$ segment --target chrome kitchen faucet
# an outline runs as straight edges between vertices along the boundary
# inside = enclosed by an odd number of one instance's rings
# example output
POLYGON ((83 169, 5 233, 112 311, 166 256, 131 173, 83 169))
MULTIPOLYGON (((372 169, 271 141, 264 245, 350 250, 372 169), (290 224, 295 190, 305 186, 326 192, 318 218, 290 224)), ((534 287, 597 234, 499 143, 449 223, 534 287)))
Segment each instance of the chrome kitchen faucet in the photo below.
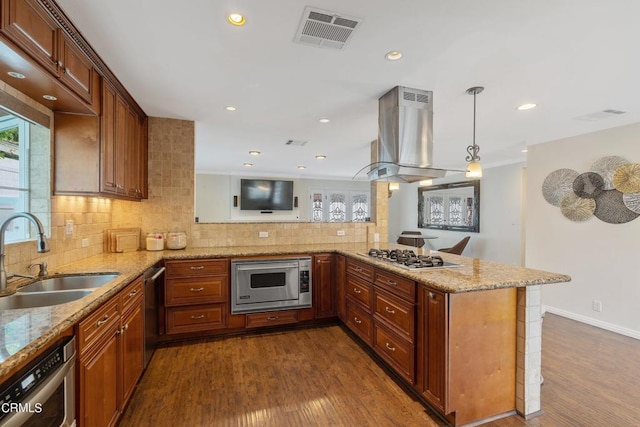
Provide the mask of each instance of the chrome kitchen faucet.
POLYGON ((7 276, 5 268, 5 232, 10 222, 20 217, 28 219, 36 226, 38 232, 37 253, 44 253, 49 252, 50 249, 47 241, 45 235, 44 227, 39 219, 31 213, 22 212, 20 213, 16 213, 8 217, 0 226, 0 290, 6 289, 8 276, 7 276))

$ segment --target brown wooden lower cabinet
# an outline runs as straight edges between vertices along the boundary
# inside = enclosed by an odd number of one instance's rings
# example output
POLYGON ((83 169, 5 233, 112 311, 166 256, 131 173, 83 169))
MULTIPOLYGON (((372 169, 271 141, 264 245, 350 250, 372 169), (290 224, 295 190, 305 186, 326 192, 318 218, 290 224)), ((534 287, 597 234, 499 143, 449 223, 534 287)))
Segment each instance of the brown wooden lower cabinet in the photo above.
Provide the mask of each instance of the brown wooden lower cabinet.
POLYGON ((271 326, 290 324, 297 323, 298 321, 298 312, 294 310, 286 310, 282 311, 277 311, 246 314, 246 328, 251 328, 271 326))
POLYGON ((142 289, 142 279, 138 278, 105 304, 77 325, 76 335, 79 337, 78 388, 79 415, 78 426, 95 427, 115 425, 135 386, 142 373, 144 345, 143 293, 138 291, 142 289))
POLYGON ((120 413, 121 403, 118 397, 118 370, 120 349, 119 326, 107 332, 106 338, 95 344, 95 350, 80 358, 79 363, 79 393, 78 400, 80 404, 78 426, 110 426, 115 424, 120 413))
POLYGON ((516 288, 447 294, 422 286, 419 292, 417 389, 430 404, 455 425, 467 424, 515 410, 516 358, 516 288))
POLYGON ((346 273, 346 261, 345 256, 341 255, 336 255, 335 283, 336 293, 336 314, 342 321, 346 321, 346 300, 345 295, 346 287, 345 289, 346 273))
POLYGON ((168 334, 221 329, 226 327, 226 316, 227 304, 222 304, 213 304, 167 308, 166 315, 166 329, 168 334))
POLYGON ((374 330, 373 349, 388 363, 411 384, 415 384, 415 347, 404 338, 374 321, 374 330))
POLYGON ((370 313, 366 312, 361 305, 347 297, 346 308, 346 326, 359 336, 366 343, 371 346, 373 338, 373 320, 370 313))

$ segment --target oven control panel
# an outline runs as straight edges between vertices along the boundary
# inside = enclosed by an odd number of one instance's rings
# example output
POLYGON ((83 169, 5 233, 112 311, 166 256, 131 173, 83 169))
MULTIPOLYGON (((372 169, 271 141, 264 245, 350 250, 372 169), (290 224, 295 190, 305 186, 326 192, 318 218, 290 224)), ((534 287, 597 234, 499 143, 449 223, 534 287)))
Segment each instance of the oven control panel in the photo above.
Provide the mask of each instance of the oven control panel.
POLYGON ((300 275, 300 287, 299 289, 300 293, 308 293, 310 290, 310 271, 308 270, 301 270, 299 271, 300 275))
MULTIPOLYGON (((18 378, 2 389, 0 396, 0 405, 14 403, 23 401, 28 394, 35 388, 47 380, 50 375, 64 363, 64 346, 59 346, 25 371, 21 372, 18 378)), ((4 411, 0 411, 0 419, 9 414, 4 411)))

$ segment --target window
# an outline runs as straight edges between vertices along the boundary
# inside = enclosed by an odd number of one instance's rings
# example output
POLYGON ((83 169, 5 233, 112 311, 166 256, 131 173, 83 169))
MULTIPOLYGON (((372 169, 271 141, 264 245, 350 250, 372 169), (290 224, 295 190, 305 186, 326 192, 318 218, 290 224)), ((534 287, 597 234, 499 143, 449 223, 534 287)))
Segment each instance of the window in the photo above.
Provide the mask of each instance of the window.
MULTIPOLYGON (((10 113, 4 109, 0 109, 0 223, 16 212, 30 212, 35 214, 48 229, 49 222, 49 185, 50 165, 49 130, 10 113), (34 154, 34 146, 39 150, 34 154), (39 189, 34 190, 34 182, 39 189)), ((34 237, 30 223, 22 219, 18 219, 11 222, 5 233, 5 242, 14 242, 28 240, 34 237)))
POLYGON ((312 201, 311 206, 311 218, 313 222, 364 222, 370 220, 369 207, 369 193, 360 191, 330 190, 317 190, 311 192, 310 197, 312 201))

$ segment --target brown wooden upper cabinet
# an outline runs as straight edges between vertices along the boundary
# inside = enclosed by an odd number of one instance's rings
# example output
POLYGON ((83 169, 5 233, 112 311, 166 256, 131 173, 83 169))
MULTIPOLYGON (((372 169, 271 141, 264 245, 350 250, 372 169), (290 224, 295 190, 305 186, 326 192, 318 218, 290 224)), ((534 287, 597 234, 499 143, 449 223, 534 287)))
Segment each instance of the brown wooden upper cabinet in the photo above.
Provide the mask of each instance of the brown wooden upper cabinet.
POLYGON ((87 103, 92 105, 95 94, 93 80, 97 77, 90 60, 61 29, 58 25, 35 0, 2 0, 1 5, 2 14, 0 32, 18 47, 87 103))
POLYGON ((146 198, 146 165, 147 161, 146 130, 145 122, 125 101, 109 82, 103 79, 101 129, 101 192, 136 199, 146 198))

